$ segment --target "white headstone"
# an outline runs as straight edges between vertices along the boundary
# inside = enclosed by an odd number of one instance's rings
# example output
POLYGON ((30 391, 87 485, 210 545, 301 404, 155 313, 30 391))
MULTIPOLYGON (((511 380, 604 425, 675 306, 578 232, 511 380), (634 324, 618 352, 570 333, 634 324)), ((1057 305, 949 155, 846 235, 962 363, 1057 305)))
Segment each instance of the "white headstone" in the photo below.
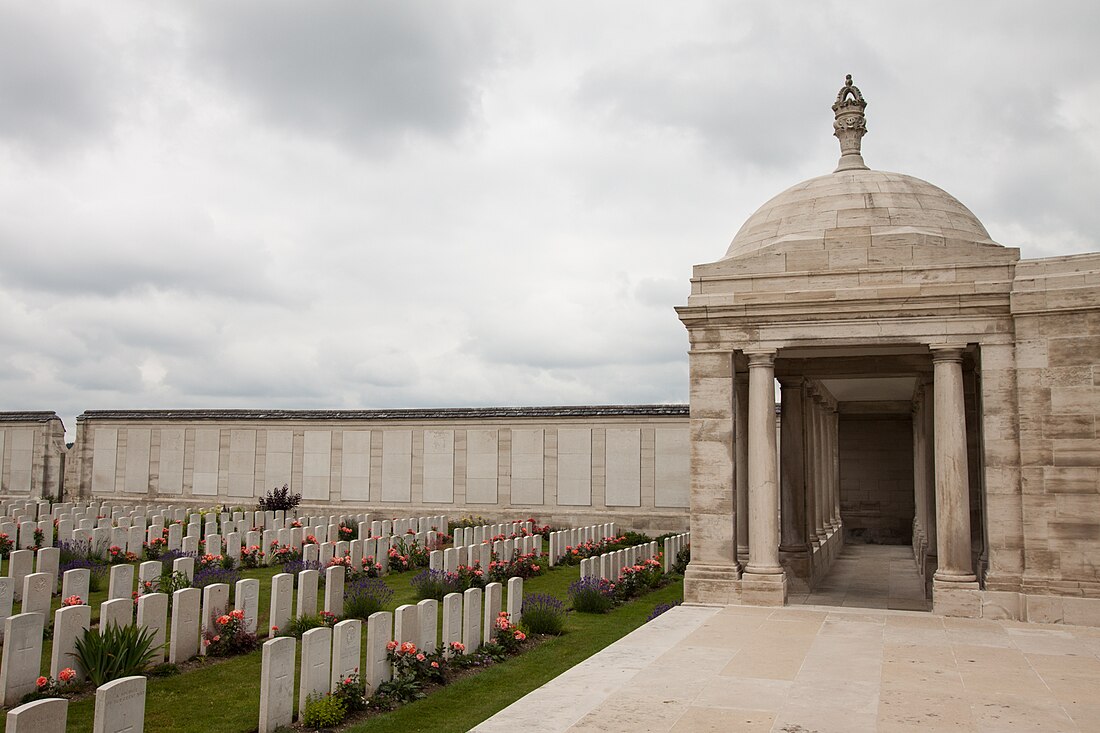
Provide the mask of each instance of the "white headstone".
POLYGON ((450 657, 450 644, 454 642, 462 643, 462 613, 463 595, 458 593, 450 593, 445 596, 443 600, 442 640, 444 652, 450 657))
POLYGON ((24 577, 23 599, 21 610, 24 613, 36 612, 42 614, 44 620, 48 620, 51 602, 51 577, 49 573, 33 573, 24 577))
POLYGON ((262 651, 259 727, 257 733, 273 733, 278 727, 289 727, 293 721, 293 698, 294 676, 293 670, 296 653, 296 640, 292 637, 281 637, 269 640, 263 644, 262 651))
POLYGON ((193 581, 194 577, 194 557, 188 556, 176 558, 173 561, 173 572, 183 572, 186 576, 189 582, 193 581))
POLYGON ((133 602, 129 599, 111 599, 100 605, 99 627, 102 632, 110 625, 121 627, 133 625, 133 602))
POLYGON ((36 573, 47 573, 50 577, 49 584, 51 595, 56 592, 60 557, 60 550, 56 547, 45 547, 36 552, 36 573))
POLYGON ((86 605, 89 601, 90 571, 88 568, 76 568, 65 572, 62 576, 62 591, 61 595, 62 599, 66 599, 74 595, 78 596, 86 605))
POLYGON ((323 695, 329 692, 332 643, 332 628, 320 627, 307 631, 302 637, 302 648, 299 693, 299 710, 304 712, 307 698, 311 694, 318 693, 323 695))
POLYGON ((502 601, 502 584, 498 582, 492 582, 487 584, 484 590, 484 608, 483 631, 482 638, 488 641, 493 640, 496 620, 501 609, 502 601))
POLYGON ((519 577, 508 578, 507 591, 507 609, 511 623, 518 625, 522 617, 523 591, 523 578, 519 577))
POLYGON ((342 680, 359 671, 361 664, 361 643, 362 621, 358 619, 349 619, 337 623, 333 629, 333 642, 331 678, 330 690, 335 690, 337 686, 342 680))
POLYGON ((93 729, 93 733, 141 733, 144 729, 144 717, 147 678, 141 676, 132 676, 114 680, 101 686, 96 690, 93 729))
POLYGON ((169 648, 169 662, 175 664, 184 662, 194 657, 199 652, 200 618, 200 607, 202 596, 202 590, 197 588, 186 588, 173 592, 171 615, 171 628, 169 648))
MULTIPOLYGON (((202 618, 201 629, 205 638, 205 632, 215 630, 215 619, 229 611, 229 600, 230 586, 225 583, 215 583, 202 588, 202 618)), ((200 648, 200 652, 205 656, 207 644, 203 643, 200 648)))
POLYGON ((91 607, 87 605, 79 605, 59 608, 54 615, 53 640, 51 654, 50 676, 56 679, 62 669, 71 668, 77 672, 77 679, 83 679, 84 672, 75 654, 75 643, 91 625, 91 607))
POLYGON ((404 604, 397 607, 393 613, 394 617, 393 637, 396 642, 412 642, 418 649, 421 645, 420 640, 420 628, 417 616, 417 606, 409 604, 404 604))
POLYGON ((268 633, 270 637, 276 636, 280 630, 284 630, 292 617, 293 609, 292 610, 294 576, 287 573, 278 573, 272 579, 272 586, 271 590, 268 633))
POLYGON ((384 611, 379 611, 370 615, 367 622, 367 646, 362 677, 368 688, 368 692, 372 694, 380 683, 390 680, 392 676, 392 667, 387 658, 387 645, 392 639, 392 615, 384 611))
POLYGON ((3 620, 12 615, 14 594, 14 579, 9 577, 0 577, 0 642, 4 641, 4 629, 3 620))
POLYGON ((234 609, 244 610, 244 625, 248 633, 255 634, 257 630, 259 601, 260 582, 257 578, 237 580, 234 591, 234 609))
POLYGON ((317 597, 319 581, 319 574, 317 570, 310 569, 298 572, 298 590, 296 612, 297 616, 317 616, 317 597))
POLYGON ((110 599, 125 599, 132 602, 132 594, 134 586, 134 566, 127 564, 120 564, 111 566, 108 597, 110 599))
POLYGON ((68 699, 60 698, 48 698, 30 702, 11 709, 7 714, 6 718, 5 733, 66 733, 68 699))
POLYGON ((33 551, 22 549, 10 551, 8 562, 8 577, 12 578, 13 582, 14 600, 18 602, 22 601, 24 578, 32 572, 33 564, 33 551))
POLYGON ((0 662, 0 705, 11 706, 17 703, 26 694, 36 689, 36 681, 40 671, 44 621, 44 616, 39 613, 21 613, 4 619, 4 646, 2 658, 0 662))
POLYGON ((139 596, 149 592, 156 592, 156 583, 161 573, 163 567, 161 562, 154 560, 141 563, 138 568, 138 592, 139 596), (145 584, 150 582, 151 586, 148 591, 145 584))
POLYGON ((137 625, 153 633, 152 647, 155 653, 152 664, 161 664, 165 658, 165 645, 168 620, 168 606, 169 598, 166 593, 155 592, 143 595, 138 599, 136 619, 137 625))
POLYGON ((466 590, 463 594, 462 642, 466 648, 465 653, 472 654, 481 644, 481 631, 482 589, 475 587, 466 590))
POLYGON ((325 594, 324 599, 324 610, 338 617, 343 615, 345 569, 341 564, 326 568, 325 594))
POLYGON ((439 602, 435 599, 426 599, 418 602, 417 607, 417 619, 419 627, 419 646, 427 653, 435 652, 438 647, 438 614, 439 602))

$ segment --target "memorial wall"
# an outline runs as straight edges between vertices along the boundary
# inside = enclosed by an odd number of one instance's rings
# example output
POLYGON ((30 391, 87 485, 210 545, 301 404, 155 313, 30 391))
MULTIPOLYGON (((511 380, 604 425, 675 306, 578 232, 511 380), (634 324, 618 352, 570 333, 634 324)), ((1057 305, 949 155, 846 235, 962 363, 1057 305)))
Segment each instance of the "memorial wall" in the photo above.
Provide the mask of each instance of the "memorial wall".
MULTIPOLYGON (((252 506, 265 493, 285 484, 302 496, 302 507, 391 511, 406 515, 443 512, 454 518, 469 514, 493 519, 532 515, 544 522, 575 525, 616 520, 622 528, 668 531, 687 530, 690 460, 687 405, 485 408, 340 411, 188 410, 176 411, 89 411, 77 417, 76 442, 66 456, 64 498, 169 501, 180 504, 252 506)), ((4 495, 27 494, 4 483, 4 495)))

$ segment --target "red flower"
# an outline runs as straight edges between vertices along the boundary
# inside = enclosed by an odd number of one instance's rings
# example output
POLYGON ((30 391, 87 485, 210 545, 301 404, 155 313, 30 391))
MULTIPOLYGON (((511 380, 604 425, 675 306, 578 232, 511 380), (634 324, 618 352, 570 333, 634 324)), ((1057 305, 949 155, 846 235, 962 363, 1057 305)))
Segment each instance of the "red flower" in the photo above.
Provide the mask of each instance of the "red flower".
POLYGON ((44 676, 39 676, 36 681, 37 687, 41 688, 47 686, 49 682, 48 678, 44 676))

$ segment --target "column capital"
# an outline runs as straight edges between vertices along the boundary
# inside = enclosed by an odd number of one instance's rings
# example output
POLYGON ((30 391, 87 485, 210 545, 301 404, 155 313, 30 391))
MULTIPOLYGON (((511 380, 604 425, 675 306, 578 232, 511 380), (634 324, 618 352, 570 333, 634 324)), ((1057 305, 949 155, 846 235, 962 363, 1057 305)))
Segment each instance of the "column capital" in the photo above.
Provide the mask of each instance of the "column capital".
POLYGON ((933 362, 962 362, 966 344, 941 344, 939 345, 930 345, 929 348, 931 352, 933 362))
POLYGON ((773 367, 776 356, 776 351, 772 350, 755 350, 751 351, 747 350, 744 352, 748 359, 748 365, 750 369, 756 367, 773 367))
POLYGON ((808 383, 806 379, 802 377, 777 377, 778 380, 782 389, 800 389, 807 385, 808 383))

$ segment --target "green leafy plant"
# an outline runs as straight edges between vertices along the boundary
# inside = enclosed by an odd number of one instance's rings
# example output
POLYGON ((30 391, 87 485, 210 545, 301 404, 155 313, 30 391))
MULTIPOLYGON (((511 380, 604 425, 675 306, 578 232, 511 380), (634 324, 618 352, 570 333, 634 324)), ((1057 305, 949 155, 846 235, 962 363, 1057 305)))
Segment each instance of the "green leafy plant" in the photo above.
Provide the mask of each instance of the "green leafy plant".
POLYGON ((281 488, 277 488, 269 492, 259 500, 259 509, 262 511, 285 511, 292 510, 300 504, 301 500, 301 494, 297 493, 291 493, 288 485, 284 484, 281 488))
POLYGON ((87 629, 75 642, 76 658, 92 683, 97 687, 114 679, 141 674, 156 655, 153 630, 129 624, 121 627, 110 623, 105 629, 87 629))
POLYGON ((303 615, 291 619, 283 628, 278 631, 278 636, 289 636, 300 639, 304 633, 312 629, 321 627, 326 625, 319 615, 303 615))
POLYGON ((346 712, 343 701, 339 698, 328 694, 312 693, 307 697, 304 711, 302 715, 302 721, 307 727, 317 728, 338 725, 344 720, 346 712))

